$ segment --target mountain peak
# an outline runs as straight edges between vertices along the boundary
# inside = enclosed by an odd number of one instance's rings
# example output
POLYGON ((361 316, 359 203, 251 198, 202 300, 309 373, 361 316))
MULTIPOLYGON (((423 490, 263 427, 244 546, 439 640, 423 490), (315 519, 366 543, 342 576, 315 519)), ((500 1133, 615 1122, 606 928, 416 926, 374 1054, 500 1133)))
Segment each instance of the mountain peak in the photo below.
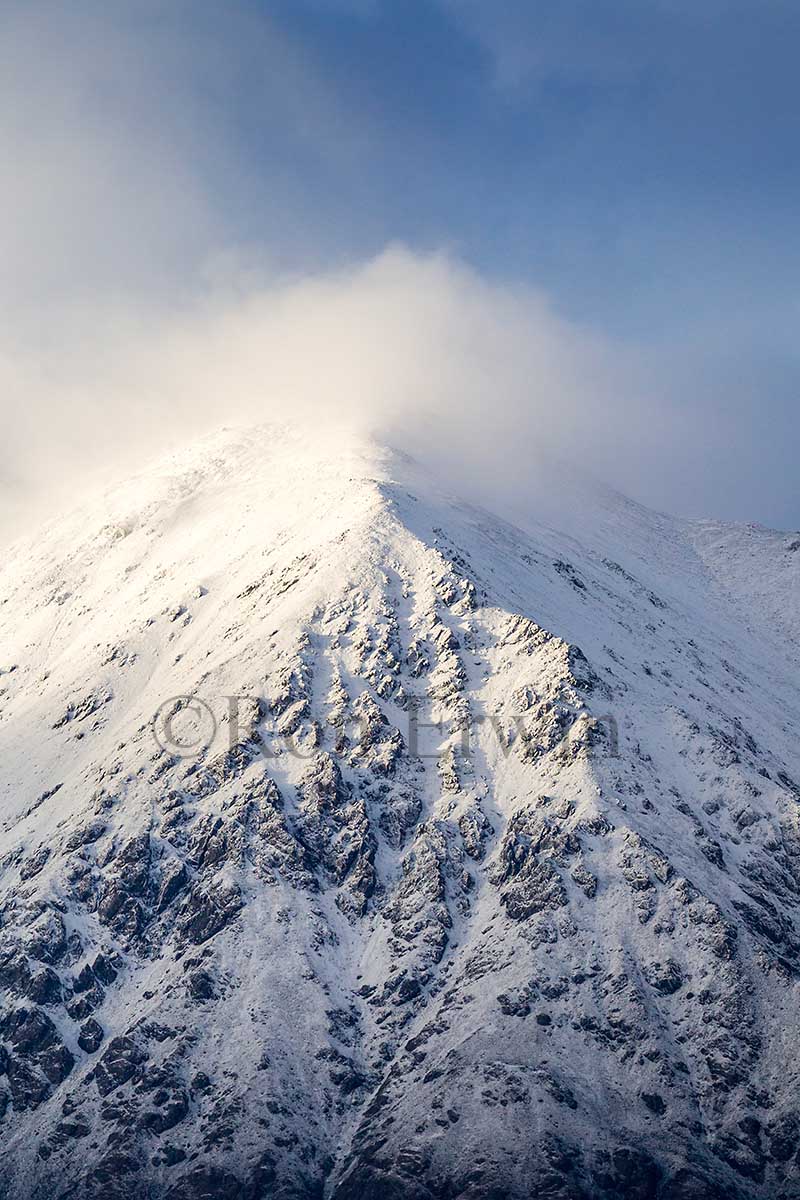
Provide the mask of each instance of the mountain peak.
POLYGON ((793 732, 800 720, 796 683, 780 654, 782 632, 742 622, 737 572, 720 573, 720 533, 626 507, 615 525, 607 509, 566 534, 535 524, 526 532, 474 506, 441 496, 422 468, 367 438, 272 428, 223 432, 158 464, 15 551, 0 571, 0 756, 2 780, 0 976, 8 998, 0 1018, 0 1097, 8 1143, 0 1180, 9 1200, 80 1196, 420 1198, 548 1195, 557 1198, 771 1198, 794 1188, 797 1070, 781 1053, 782 1032, 797 1018, 800 778, 793 732))

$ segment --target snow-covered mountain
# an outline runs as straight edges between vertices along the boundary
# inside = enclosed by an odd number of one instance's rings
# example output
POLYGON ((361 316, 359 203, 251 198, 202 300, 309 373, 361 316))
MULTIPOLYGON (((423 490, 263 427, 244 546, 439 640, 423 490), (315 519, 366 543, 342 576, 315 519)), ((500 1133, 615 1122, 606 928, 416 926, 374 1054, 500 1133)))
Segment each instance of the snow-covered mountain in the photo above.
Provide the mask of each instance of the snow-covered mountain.
POLYGON ((217 435, 11 549, 0 572, 0 1131, 0 1197, 12 1200, 101 1197, 183 1200, 380 1200, 789 1198, 800 1196, 800 781, 798 664, 800 536, 656 515, 610 492, 563 500, 563 532, 531 525, 527 532, 440 494, 415 465, 368 442, 270 428, 217 435))

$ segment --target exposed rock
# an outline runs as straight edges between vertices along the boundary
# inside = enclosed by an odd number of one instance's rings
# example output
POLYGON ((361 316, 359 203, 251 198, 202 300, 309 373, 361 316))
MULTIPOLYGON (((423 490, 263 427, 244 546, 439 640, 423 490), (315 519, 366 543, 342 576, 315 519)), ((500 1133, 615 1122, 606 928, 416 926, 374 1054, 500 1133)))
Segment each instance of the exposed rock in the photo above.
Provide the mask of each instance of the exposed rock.
POLYGON ((78 1045, 87 1053, 92 1054, 96 1052, 103 1040, 104 1036, 104 1032, 101 1025, 94 1018, 89 1018, 81 1027, 77 1039, 78 1045))
POLYGON ((94 1079, 100 1096, 107 1096, 116 1088, 133 1078, 141 1064, 146 1061, 147 1055, 133 1040, 124 1035, 112 1038, 101 1058, 94 1069, 94 1079))
POLYGON ((654 961, 645 965, 643 969, 643 973, 648 983, 658 992, 664 995, 670 995, 677 991, 683 984, 683 975, 678 964, 672 958, 661 961, 654 961))

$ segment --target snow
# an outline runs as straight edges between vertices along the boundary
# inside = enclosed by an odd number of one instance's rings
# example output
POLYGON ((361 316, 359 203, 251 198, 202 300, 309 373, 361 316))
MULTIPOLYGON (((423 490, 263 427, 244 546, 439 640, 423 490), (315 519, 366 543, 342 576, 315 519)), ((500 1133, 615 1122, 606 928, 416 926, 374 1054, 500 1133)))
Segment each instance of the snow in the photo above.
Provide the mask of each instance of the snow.
MULTIPOLYGON (((690 1168, 707 1184, 766 1198, 796 1186, 796 1169, 767 1148, 795 1112, 799 877, 798 552, 789 534, 655 514, 612 492, 580 486, 519 528, 445 495, 410 460, 366 439, 270 427, 220 431, 12 547, 0 572, 0 766, 3 931, 24 945, 37 905, 59 909, 81 946, 56 964, 66 996, 85 957, 113 946, 126 965, 95 1011, 108 1040, 156 1020, 177 1031, 185 1088, 199 1068, 214 1080, 213 1100, 193 1089, 187 1117, 168 1132, 172 1144, 245 1180, 266 1143, 279 1181, 319 1185, 342 1200, 420 1173, 462 1181, 479 1165, 484 1185, 532 1195, 557 1143, 581 1152, 581 1187, 622 1146, 648 1157, 667 1180, 690 1168), (101 911, 126 840, 145 831, 151 838, 154 882, 169 859, 185 861, 192 889, 239 889, 243 905, 214 936, 196 945, 181 930, 192 913, 193 891, 159 914, 147 888, 135 900, 146 926, 133 936, 101 911), (199 697, 216 718, 215 738, 199 759, 164 755, 153 738, 152 717, 174 697, 199 697), (241 736, 253 758, 201 788, 198 783, 231 743, 230 697, 240 697, 241 736), (243 814, 270 778, 285 806, 259 841, 243 814), (320 750, 328 751, 351 795, 332 799, 309 774, 320 750), (440 761, 409 756, 409 697, 419 696, 427 750, 439 743, 440 761), (195 960, 214 977, 214 1000, 194 1004, 185 997, 184 962, 195 960), (203 861, 197 832, 218 821, 228 840, 224 856, 203 861), (653 963, 676 962, 682 984, 666 995, 647 982, 653 963), (70 834, 100 814, 108 829, 76 853, 64 850, 70 834), (359 744, 359 696, 366 692, 384 720, 359 744), (25 881, 20 869, 43 845, 53 852, 41 872, 25 881), (742 909, 769 906, 768 935, 742 909), (738 1124, 753 1113, 768 1133, 748 1136, 738 1124), (174 792, 187 812, 183 826, 170 818, 174 792), (77 866, 92 882, 83 899, 73 877, 77 866), (307 865, 283 857, 283 833, 307 865), (336 749, 337 713, 352 744, 336 749), (666 1114, 657 1115, 640 1096, 660 1096, 666 1114), (392 729, 406 744, 395 764, 392 729)), ((51 1013, 76 1065, 41 1107, 9 1109, 8 1196, 27 1197, 29 1172, 49 1197, 55 1170, 96 1169, 106 1120, 88 1083, 79 1102, 93 1130, 85 1163, 55 1136, 60 1107, 101 1058, 78 1049, 75 1022, 57 1005, 51 1013)), ((167 1165, 158 1151, 148 1178, 159 1196, 185 1168, 167 1165)), ((177 1042, 149 1046, 151 1066, 177 1042)))

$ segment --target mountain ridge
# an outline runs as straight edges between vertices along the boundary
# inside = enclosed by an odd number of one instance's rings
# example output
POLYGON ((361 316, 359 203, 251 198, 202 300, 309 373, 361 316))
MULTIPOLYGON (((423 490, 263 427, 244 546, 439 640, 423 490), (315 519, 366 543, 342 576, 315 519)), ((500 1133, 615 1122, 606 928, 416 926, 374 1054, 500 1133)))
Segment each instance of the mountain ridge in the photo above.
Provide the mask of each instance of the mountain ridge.
MULTIPOLYGON (((630 510, 585 515, 585 541, 542 527, 525 532, 474 507, 443 498, 412 462, 348 435, 268 429, 218 435, 111 493, 109 500, 16 549, 0 572, 0 758, 3 784, 0 1064, 7 1148, 0 1189, 11 1200, 73 1196, 408 1197, 771 1197, 798 1195, 796 1042, 800 837, 794 651, 766 613, 742 624, 738 535, 630 510), (214 736, 186 752, 180 738, 206 721, 210 709, 214 736)), ((794 559, 773 570, 791 605, 794 559)), ((790 555, 777 534, 758 550, 790 555)))

